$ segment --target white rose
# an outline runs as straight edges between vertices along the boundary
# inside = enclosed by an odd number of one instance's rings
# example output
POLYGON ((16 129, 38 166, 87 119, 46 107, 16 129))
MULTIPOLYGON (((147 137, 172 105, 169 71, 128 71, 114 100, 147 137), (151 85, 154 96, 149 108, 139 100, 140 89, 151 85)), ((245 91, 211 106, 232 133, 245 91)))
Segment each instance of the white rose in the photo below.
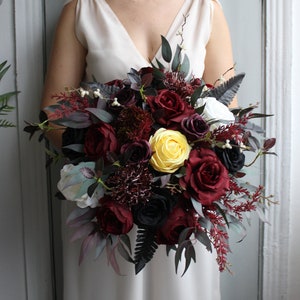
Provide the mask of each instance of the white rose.
POLYGON ((94 162, 88 162, 86 163, 81 163, 75 166, 72 164, 65 165, 62 169, 60 173, 60 179, 57 185, 58 190, 62 193, 65 198, 70 201, 75 201, 79 207, 84 208, 88 206, 93 207, 97 207, 99 198, 97 198, 100 193, 99 189, 97 187, 91 198, 88 196, 87 191, 88 187, 95 182, 96 179, 92 177, 86 177, 82 171, 81 173, 81 169, 86 168, 90 169, 91 171, 94 170, 94 162))
POLYGON ((219 126, 234 122, 235 118, 233 114, 229 109, 228 107, 223 104, 213 97, 207 97, 205 98, 199 98, 196 103, 196 107, 200 107, 204 105, 205 103, 205 107, 203 113, 200 115, 203 117, 205 121, 209 122, 213 122, 213 124, 211 124, 210 129, 211 130, 218 128, 219 126))

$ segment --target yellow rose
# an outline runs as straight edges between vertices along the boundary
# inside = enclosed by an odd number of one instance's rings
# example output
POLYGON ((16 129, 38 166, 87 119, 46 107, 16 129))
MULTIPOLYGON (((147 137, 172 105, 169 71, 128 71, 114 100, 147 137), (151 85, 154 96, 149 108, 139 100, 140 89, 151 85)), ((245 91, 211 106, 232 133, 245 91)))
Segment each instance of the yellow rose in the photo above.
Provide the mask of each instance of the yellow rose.
POLYGON ((151 148, 153 154, 150 160, 150 163, 155 170, 162 172, 169 173, 173 173, 177 170, 183 165, 185 160, 188 158, 191 148, 187 141, 186 137, 178 131, 168 130, 164 128, 160 128, 153 136, 151 136, 149 141, 151 148))

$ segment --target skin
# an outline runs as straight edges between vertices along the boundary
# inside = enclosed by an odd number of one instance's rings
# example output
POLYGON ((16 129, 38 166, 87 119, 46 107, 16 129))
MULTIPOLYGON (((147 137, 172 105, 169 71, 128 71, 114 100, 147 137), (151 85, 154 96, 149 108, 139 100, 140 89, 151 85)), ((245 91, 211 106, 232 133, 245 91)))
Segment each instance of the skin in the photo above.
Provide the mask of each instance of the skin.
MULTIPOLYGON (((66 86, 73 87, 78 87, 83 77, 85 69, 85 58, 87 51, 81 44, 76 37, 74 29, 76 4, 77 0, 74 0, 64 6, 58 22, 46 77, 43 93, 41 107, 42 109, 47 106, 53 104, 55 100, 51 96, 56 93, 63 91, 66 86)), ((107 2, 118 17, 132 39, 140 53, 146 58, 152 59, 160 46, 161 42, 160 36, 167 33, 170 25, 183 4, 184 0, 170 0, 166 1, 162 0, 106 0, 107 2), (155 14, 148 13, 155 10, 155 14)), ((207 52, 205 60, 205 70, 202 78, 208 83, 215 83, 218 78, 234 65, 232 53, 231 41, 227 23, 221 7, 217 2, 213 1, 214 5, 214 14, 210 39, 207 45, 207 52)), ((62 130, 52 130, 46 134, 53 146, 59 149, 61 146, 61 136, 62 130)), ((224 77, 226 80, 234 75, 233 70, 226 73, 224 77)), ((231 105, 233 107, 237 106, 237 101, 235 98, 231 105)))

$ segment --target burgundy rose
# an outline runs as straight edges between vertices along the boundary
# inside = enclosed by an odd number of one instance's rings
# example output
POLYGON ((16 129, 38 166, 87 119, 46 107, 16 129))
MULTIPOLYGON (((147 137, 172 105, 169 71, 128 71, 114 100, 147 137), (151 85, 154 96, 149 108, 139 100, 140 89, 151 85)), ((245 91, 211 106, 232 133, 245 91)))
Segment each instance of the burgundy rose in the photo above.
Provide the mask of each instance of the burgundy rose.
POLYGON ((151 150, 149 142, 145 140, 142 140, 134 142, 125 144, 121 147, 120 152, 123 156, 123 158, 126 163, 130 163, 145 162, 149 160, 151 156, 151 150))
POLYGON ((102 230, 106 233, 117 235, 124 234, 128 233, 133 227, 133 217, 131 211, 123 205, 117 203, 108 197, 104 198, 106 199, 102 199, 101 205, 98 210, 97 217, 97 221, 100 226, 101 230, 102 230))
POLYGON ((109 106, 110 110, 117 111, 115 110, 120 110, 123 108, 121 107, 127 106, 134 105, 136 101, 135 98, 135 94, 134 90, 131 89, 130 86, 126 86, 121 89, 115 94, 113 96, 113 100, 112 98, 110 103, 109 101, 109 106), (118 106, 114 105, 114 99, 116 99, 119 104, 118 106))
POLYGON ((176 93, 167 89, 162 89, 164 90, 159 90, 157 96, 148 96, 147 101, 153 114, 155 121, 169 129, 174 129, 178 128, 178 123, 180 123, 182 119, 189 116, 195 112, 193 108, 186 102, 176 93))
POLYGON ((180 184, 185 190, 184 195, 188 198, 193 198, 204 205, 208 205, 217 200, 225 194, 229 187, 229 177, 228 172, 217 156, 212 150, 204 148, 191 150, 189 158, 185 163, 186 171, 185 176, 180 179, 180 184))
POLYGON ((173 245, 178 243, 179 236, 183 230, 187 228, 191 228, 191 231, 187 238, 192 234, 192 228, 196 227, 197 218, 195 216, 195 211, 192 209, 187 209, 181 200, 173 209, 168 217, 166 221, 161 228, 160 227, 157 233, 157 243, 162 244, 173 245))
POLYGON ((209 130, 209 126, 205 120, 198 114, 196 113, 186 118, 182 119, 181 124, 181 128, 183 132, 190 141, 193 141, 203 137, 209 130))
POLYGON ((151 67, 142 67, 139 72, 141 79, 141 85, 145 88, 149 87, 151 84, 153 80, 153 68, 151 67))
POLYGON ((115 132, 112 126, 104 122, 100 122, 91 126, 90 126, 86 133, 84 147, 84 151, 90 159, 96 160, 102 157, 105 158, 107 153, 116 151, 118 147, 118 143, 115 134, 115 132))

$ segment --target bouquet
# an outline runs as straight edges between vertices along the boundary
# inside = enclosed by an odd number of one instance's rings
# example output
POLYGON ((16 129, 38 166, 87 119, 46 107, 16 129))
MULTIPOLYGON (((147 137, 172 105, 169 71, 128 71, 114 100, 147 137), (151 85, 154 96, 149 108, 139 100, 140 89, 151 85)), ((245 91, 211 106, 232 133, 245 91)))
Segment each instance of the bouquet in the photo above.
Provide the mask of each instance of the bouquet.
POLYGON ((257 105, 229 110, 228 106, 236 94, 245 74, 239 74, 216 87, 207 84, 201 79, 189 75, 189 61, 179 45, 174 56, 167 40, 162 36, 162 54, 164 62, 156 60, 157 66, 153 64, 139 70, 131 69, 126 79, 117 79, 107 83, 94 82, 83 82, 79 88, 71 89, 53 96, 57 100, 55 105, 47 107, 47 117, 39 123, 29 123, 24 129, 32 135, 39 130, 45 131, 52 130, 51 123, 64 126, 62 152, 66 159, 57 187, 61 196, 65 199, 76 202, 77 208, 68 216, 67 224, 75 229, 72 240, 82 239, 80 263, 88 251, 95 247, 96 258, 105 251, 112 267, 120 274, 117 253, 134 265, 136 274, 140 272, 153 257, 158 246, 166 245, 166 255, 175 250, 175 267, 176 273, 181 259, 185 257, 184 274, 192 261, 196 260, 195 242, 201 242, 208 251, 215 249, 220 272, 227 269, 227 255, 229 251, 229 240, 228 229, 233 228, 242 234, 241 240, 247 233, 243 221, 249 217, 249 212, 256 211, 262 219, 265 206, 273 201, 265 195, 263 186, 255 187, 243 180, 245 167, 252 165, 262 155, 275 153, 269 151, 275 143, 275 138, 266 139, 258 136, 264 131, 250 120, 268 116, 253 112, 257 105), (246 164, 245 151, 254 152, 254 160, 246 164), (165 63, 171 66, 168 70, 165 63))

